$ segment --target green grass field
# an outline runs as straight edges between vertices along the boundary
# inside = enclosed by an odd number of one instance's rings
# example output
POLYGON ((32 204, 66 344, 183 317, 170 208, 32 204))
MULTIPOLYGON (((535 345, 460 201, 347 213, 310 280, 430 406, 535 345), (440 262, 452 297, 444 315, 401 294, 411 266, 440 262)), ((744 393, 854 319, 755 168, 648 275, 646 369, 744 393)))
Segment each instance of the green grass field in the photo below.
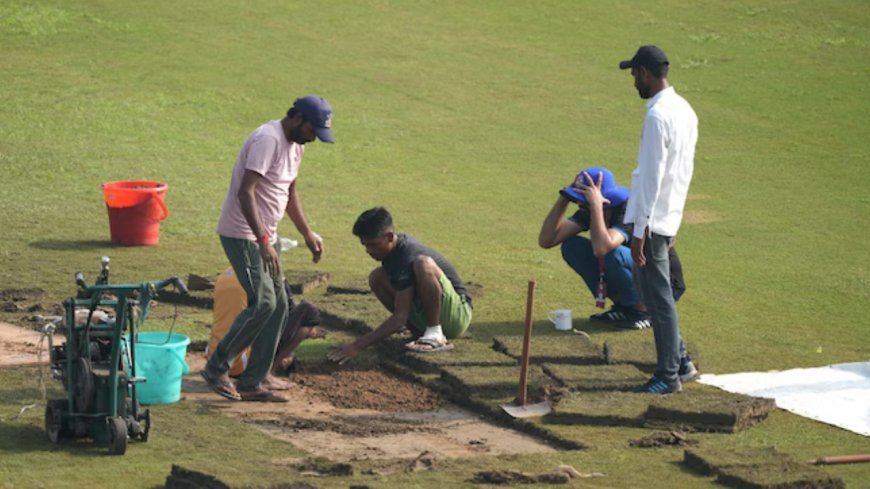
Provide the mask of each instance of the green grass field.
MULTIPOLYGON (((690 289, 680 303, 682 334, 703 353, 703 371, 717 373, 802 367, 866 360, 870 357, 870 331, 862 314, 868 301, 870 261, 863 244, 870 236, 870 146, 868 142, 870 6, 862 0, 723 2, 438 1, 229 2, 5 0, 0 11, 0 289, 39 287, 56 303, 73 293, 75 270, 94 278, 102 255, 110 255, 115 282, 135 282, 178 274, 215 275, 227 265, 214 231, 234 160, 247 134, 265 120, 280 118, 297 96, 317 92, 334 107, 335 145, 313 144, 308 148, 298 185, 310 223, 326 242, 326 256, 317 266, 300 250, 283 258, 284 267, 330 271, 335 282, 360 280, 374 264, 349 231, 363 209, 383 204, 394 214, 398 227, 446 254, 466 280, 484 284, 487 295, 476 303, 475 321, 484 332, 523 318, 527 278, 537 278, 536 318, 544 328, 546 310, 568 307, 581 319, 593 311, 593 302, 556 251, 537 248, 538 227, 564 184, 583 166, 607 165, 626 186, 634 166, 644 108, 628 73, 615 67, 641 44, 656 43, 671 57, 670 83, 692 103, 700 119, 700 135, 687 215, 677 241, 690 289), (139 179, 167 181, 170 216, 162 225, 159 247, 113 248, 100 183, 139 179)), ((55 481, 89 482, 86 468, 102 467, 99 474, 121 474, 88 450, 50 459, 41 438, 23 446, 0 443, 0 487, 61 487, 55 481), (26 467, 52 463, 44 478, 26 467)), ((867 452, 867 439, 781 412, 741 438, 777 446, 807 458, 839 450, 867 452)), ((633 470, 647 455, 608 446, 599 452, 565 455, 585 464, 599 463, 622 475, 592 482, 597 487, 652 487, 676 469, 633 470)), ((480 461, 430 475, 387 482, 396 487, 456 487, 480 461)), ((40 437, 41 413, 31 412, 18 420, 0 422, 4 439, 40 437)), ((134 460, 144 469, 161 471, 142 478, 142 488, 158 485, 170 469, 160 450, 150 448, 134 460)), ((7 374, 2 385, 2 416, 16 412, 21 401, 7 374)), ((209 465, 211 444, 203 442, 173 460, 209 465)), ((870 479, 869 469, 855 466, 831 469, 853 486, 870 479)), ((270 481, 278 469, 254 469, 244 483, 270 481)), ((266 453, 294 451, 256 436, 266 453)), ((135 481, 101 477, 106 487, 134 487, 135 481)), ((182 407, 167 409, 167 417, 181 423, 187 413, 182 407)), ((19 322, 24 314, 6 314, 0 320, 19 322)), ((606 439, 605 431, 590 430, 591 440, 606 439)), ((280 230, 295 238, 292 224, 285 221, 280 230)), ((250 467, 242 457, 224 467, 250 467)), ((538 456, 530 465, 548 465, 552 460, 538 456)), ((666 451, 657 461, 678 457, 666 451)))

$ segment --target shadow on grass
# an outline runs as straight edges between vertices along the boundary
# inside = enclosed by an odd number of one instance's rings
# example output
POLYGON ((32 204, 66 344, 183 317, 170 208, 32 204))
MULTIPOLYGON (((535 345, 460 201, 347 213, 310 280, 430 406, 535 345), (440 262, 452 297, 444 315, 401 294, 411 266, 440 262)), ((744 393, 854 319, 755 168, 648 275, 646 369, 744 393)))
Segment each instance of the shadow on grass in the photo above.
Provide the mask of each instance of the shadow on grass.
MULTIPOLYGON (((706 475, 694 470, 686 465, 683 458, 679 460, 674 460, 669 462, 669 465, 683 473, 689 475, 697 477, 703 477, 708 479, 712 484, 716 479, 716 475, 706 475)), ((686 447, 682 446, 676 446, 666 447, 666 448, 677 449, 675 450, 685 451, 686 447)))
MULTIPOLYGON (((44 429, 41 424, 7 423, 0 422, 0 453, 29 453, 63 451, 69 456, 90 458, 108 456, 113 456, 108 453, 108 443, 95 441, 89 437, 73 438, 61 438, 56 445, 50 442, 44 429)), ((140 442, 130 442, 131 446, 140 442)), ((39 406, 40 411, 45 408, 39 406)))
POLYGON ((0 423, 0 452, 11 453, 26 453, 50 450, 52 446, 50 442, 47 438, 46 432, 38 426, 26 424, 8 423, 0 423))
POLYGON ((115 247, 110 240, 63 240, 50 239, 31 242, 29 245, 34 248, 45 250, 61 250, 65 251, 76 250, 88 250, 110 248, 115 247))

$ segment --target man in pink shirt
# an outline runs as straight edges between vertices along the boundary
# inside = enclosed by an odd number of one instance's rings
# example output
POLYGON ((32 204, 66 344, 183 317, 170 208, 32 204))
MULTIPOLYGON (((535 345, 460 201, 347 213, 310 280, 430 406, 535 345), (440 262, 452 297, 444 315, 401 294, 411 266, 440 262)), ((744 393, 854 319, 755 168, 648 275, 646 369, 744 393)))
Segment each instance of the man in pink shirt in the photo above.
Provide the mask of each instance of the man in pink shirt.
POLYGON ((223 248, 248 298, 248 307, 241 312, 215 350, 201 375, 216 393, 231 400, 287 402, 271 390, 287 389, 290 384, 269 375, 288 310, 288 298, 284 289, 278 254, 274 247, 278 224, 286 211, 312 253, 314 262, 318 262, 323 252, 323 241, 308 225, 296 187, 296 179, 304 151, 304 145, 317 139, 329 143, 334 143, 331 131, 332 109, 322 97, 311 95, 296 100, 283 119, 270 121, 254 130, 247 138, 237 158, 217 229, 223 248), (230 361, 250 344, 251 352, 247 367, 234 386, 227 373, 230 368, 230 361))

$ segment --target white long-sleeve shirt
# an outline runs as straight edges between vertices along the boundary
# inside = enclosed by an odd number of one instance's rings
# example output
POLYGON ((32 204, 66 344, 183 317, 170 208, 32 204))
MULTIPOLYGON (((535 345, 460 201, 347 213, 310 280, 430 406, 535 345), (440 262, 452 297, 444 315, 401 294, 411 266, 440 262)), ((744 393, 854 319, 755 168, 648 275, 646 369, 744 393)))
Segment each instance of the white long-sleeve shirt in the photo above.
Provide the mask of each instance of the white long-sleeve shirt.
POLYGON ((698 135, 698 119, 690 104, 675 92, 674 87, 668 87, 655 95, 647 104, 647 112, 644 120, 638 156, 638 165, 632 175, 631 193, 627 206, 624 222, 634 224, 633 236, 641 239, 647 226, 652 234, 675 237, 679 228, 693 172, 695 147, 698 135))

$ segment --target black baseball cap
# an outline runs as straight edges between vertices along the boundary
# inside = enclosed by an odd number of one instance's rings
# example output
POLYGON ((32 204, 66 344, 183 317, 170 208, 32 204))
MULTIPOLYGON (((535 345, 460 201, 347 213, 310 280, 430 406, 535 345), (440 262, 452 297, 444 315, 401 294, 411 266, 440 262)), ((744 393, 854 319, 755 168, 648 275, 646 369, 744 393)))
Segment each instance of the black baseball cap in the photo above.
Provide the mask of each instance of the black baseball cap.
POLYGON ((625 69, 639 67, 645 67, 649 69, 656 69, 662 65, 669 65, 669 62, 664 52, 656 46, 650 45, 646 45, 640 47, 632 59, 619 62, 619 69, 625 69))

